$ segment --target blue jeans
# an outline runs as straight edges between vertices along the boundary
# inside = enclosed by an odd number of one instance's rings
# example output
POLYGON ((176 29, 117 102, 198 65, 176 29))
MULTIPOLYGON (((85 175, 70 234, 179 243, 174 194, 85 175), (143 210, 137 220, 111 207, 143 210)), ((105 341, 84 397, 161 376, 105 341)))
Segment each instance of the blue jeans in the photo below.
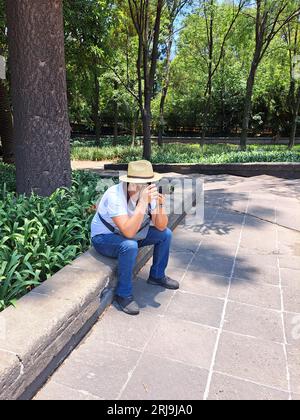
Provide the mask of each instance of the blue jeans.
POLYGON ((92 239, 92 243, 97 252, 105 256, 116 258, 118 258, 118 283, 116 293, 118 296, 127 297, 132 295, 132 276, 139 248, 145 246, 154 245, 153 262, 150 271, 150 276, 156 279, 162 279, 165 275, 165 270, 168 264, 170 247, 172 236, 172 231, 167 227, 163 232, 152 226, 150 226, 147 236, 145 239, 138 241, 129 239, 116 233, 95 235, 92 239))

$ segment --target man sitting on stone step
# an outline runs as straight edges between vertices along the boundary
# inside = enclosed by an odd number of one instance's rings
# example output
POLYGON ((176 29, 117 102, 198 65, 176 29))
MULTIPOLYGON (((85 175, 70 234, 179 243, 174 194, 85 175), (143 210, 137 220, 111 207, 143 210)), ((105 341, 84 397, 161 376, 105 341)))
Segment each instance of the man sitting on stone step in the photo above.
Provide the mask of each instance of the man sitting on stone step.
POLYGON ((115 300, 123 311, 128 314, 135 315, 139 314, 139 305, 135 302, 132 292, 132 282, 133 272, 139 247, 154 245, 153 261, 147 283, 171 289, 179 289, 179 283, 164 274, 168 264, 172 232, 168 227, 168 217, 165 210, 165 196, 159 193, 156 184, 163 176, 154 172, 151 162, 144 160, 129 163, 127 174, 120 177, 120 183, 109 188, 102 197, 91 225, 91 233, 92 243, 97 252, 106 256, 118 258, 118 283, 115 296, 115 300))

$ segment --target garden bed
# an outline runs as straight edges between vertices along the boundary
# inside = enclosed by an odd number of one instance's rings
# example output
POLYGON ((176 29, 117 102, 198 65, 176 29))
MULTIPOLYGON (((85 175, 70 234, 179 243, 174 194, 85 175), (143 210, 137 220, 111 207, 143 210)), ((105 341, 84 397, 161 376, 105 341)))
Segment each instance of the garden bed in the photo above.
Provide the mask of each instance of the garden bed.
POLYGON ((74 171, 72 185, 70 189, 63 188, 59 189, 49 197, 40 197, 33 194, 29 197, 15 195, 15 172, 13 166, 4 165, 0 163, 0 292, 0 311, 11 304, 15 304, 16 300, 24 295, 61 269, 90 248, 90 225, 94 212, 92 207, 107 188, 107 181, 100 180, 99 175, 90 172, 74 171))

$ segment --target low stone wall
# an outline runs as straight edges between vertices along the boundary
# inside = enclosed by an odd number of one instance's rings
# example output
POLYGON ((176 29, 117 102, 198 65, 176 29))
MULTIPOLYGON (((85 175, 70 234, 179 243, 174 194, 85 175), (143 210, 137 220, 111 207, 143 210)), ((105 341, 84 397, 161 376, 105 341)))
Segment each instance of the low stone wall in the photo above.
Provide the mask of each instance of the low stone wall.
MULTIPOLYGON (((82 339, 99 317, 112 302, 117 281, 117 260, 99 255, 93 247, 17 302, 17 308, 10 307, 0 314, 1 329, 0 340, 0 400, 31 399, 53 372, 63 361, 82 339)), ((140 248, 134 272, 137 273, 153 254, 153 246, 140 248)), ((174 209, 174 213, 169 216, 169 227, 173 230, 185 216, 174 209)), ((195 192, 191 191, 193 205, 196 199, 195 192)))
MULTIPOLYGON (((215 164, 196 164, 198 163, 184 164, 179 163, 177 164, 153 164, 154 170, 163 173, 173 172, 183 174, 195 174, 193 173, 212 175, 226 174, 247 177, 262 175, 268 175, 285 178, 300 178, 300 163, 237 163, 215 164)), ((103 166, 105 170, 121 170, 123 171, 127 170, 128 164, 107 164, 103 166)))

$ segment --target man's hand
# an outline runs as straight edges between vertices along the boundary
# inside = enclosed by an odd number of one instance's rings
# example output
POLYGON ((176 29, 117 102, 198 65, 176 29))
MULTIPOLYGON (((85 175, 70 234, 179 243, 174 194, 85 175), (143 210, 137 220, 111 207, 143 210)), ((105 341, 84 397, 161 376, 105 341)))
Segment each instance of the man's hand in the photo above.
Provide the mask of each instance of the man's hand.
POLYGON ((140 201, 148 205, 153 200, 157 200, 159 196, 157 188, 155 184, 152 184, 143 189, 140 195, 140 201))

